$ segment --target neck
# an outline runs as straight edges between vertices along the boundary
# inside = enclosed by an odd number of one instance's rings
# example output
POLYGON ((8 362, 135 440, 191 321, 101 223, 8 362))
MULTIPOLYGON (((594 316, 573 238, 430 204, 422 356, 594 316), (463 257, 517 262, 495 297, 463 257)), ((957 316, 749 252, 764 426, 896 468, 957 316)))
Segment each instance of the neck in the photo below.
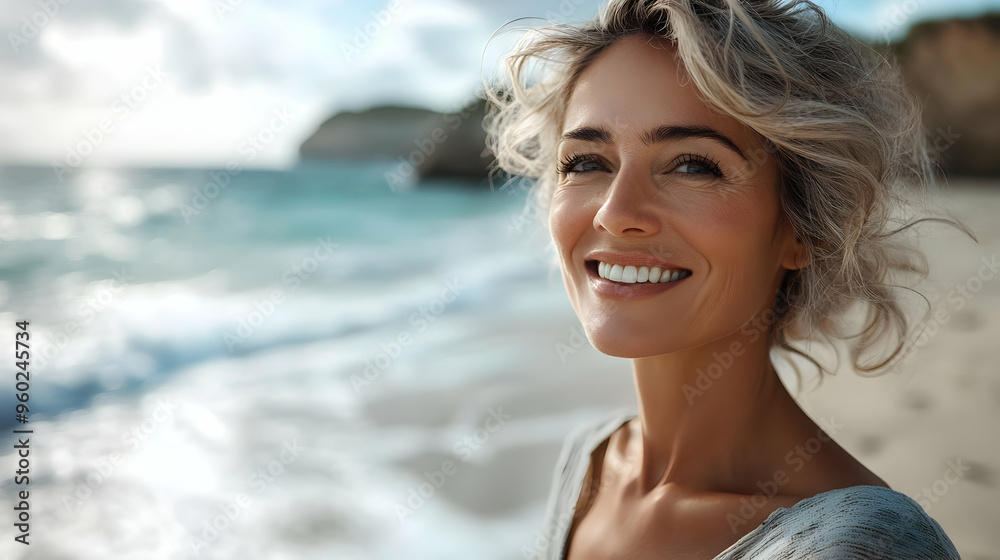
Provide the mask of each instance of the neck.
POLYGON ((762 453, 780 440, 777 433, 788 429, 795 410, 804 415, 784 387, 770 361, 766 332, 752 333, 748 336, 738 332, 701 347, 652 357, 633 359, 633 369, 642 431, 640 479, 646 492, 659 485, 676 483, 703 489, 728 489, 741 487, 748 472, 754 472, 762 453))

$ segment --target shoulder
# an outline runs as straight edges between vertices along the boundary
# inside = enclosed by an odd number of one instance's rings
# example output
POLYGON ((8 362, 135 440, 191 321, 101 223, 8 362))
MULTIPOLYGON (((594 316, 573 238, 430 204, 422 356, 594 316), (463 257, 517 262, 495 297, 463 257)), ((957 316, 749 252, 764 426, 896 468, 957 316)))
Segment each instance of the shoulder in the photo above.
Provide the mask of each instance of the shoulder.
POLYGON ((613 433, 616 429, 629 420, 635 417, 637 413, 626 407, 605 411, 572 428, 564 438, 562 444, 554 475, 555 480, 571 478, 572 472, 580 468, 582 461, 581 457, 585 455, 589 456, 600 443, 613 433))
POLYGON ((545 554, 544 558, 557 557, 551 555, 561 553, 565 538, 570 528, 581 487, 589 462, 584 460, 584 456, 589 456, 593 450, 619 426, 634 417, 636 413, 627 408, 620 408, 601 413, 576 426, 564 437, 558 459, 552 477, 542 528, 536 545, 536 551, 545 554))
POLYGON ((596 447, 613 432, 626 422, 638 416, 635 411, 627 407, 605 411, 574 427, 565 438, 564 447, 574 447, 585 446, 596 447))
POLYGON ((577 468, 582 464, 585 468, 589 463, 582 460, 582 456, 588 456, 625 423, 637 416, 636 412, 627 407, 623 407, 605 411, 576 426, 568 433, 563 442, 558 466, 567 473, 577 468))
POLYGON ((788 554, 775 557, 786 558, 806 556, 811 558, 832 559, 850 557, 876 557, 888 560, 943 559, 960 559, 958 552, 939 524, 912 498, 886 487, 861 485, 823 492, 799 502, 790 508, 779 508, 765 521, 762 536, 769 535, 774 538, 759 538, 756 543, 781 547, 767 550, 788 554))

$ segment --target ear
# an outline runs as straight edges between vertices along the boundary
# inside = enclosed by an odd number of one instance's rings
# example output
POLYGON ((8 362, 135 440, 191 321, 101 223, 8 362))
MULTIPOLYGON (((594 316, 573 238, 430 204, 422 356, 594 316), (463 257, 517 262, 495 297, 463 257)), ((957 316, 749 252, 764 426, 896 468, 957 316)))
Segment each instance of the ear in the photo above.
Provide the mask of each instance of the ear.
POLYGON ((781 261, 781 266, 786 269, 791 270, 796 270, 804 268, 810 264, 810 256, 807 248, 787 219, 783 219, 785 241, 781 261))

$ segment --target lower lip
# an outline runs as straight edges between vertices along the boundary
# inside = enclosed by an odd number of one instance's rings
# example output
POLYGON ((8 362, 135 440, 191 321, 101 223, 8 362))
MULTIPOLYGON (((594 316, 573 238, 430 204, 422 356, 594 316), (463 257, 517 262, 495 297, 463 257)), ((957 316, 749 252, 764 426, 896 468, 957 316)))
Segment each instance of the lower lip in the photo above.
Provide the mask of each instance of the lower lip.
POLYGON ((686 281, 691 275, 673 282, 659 283, 626 283, 616 282, 602 278, 588 268, 588 275, 591 288, 599 295, 605 297, 613 299, 632 300, 648 298, 667 291, 686 281))

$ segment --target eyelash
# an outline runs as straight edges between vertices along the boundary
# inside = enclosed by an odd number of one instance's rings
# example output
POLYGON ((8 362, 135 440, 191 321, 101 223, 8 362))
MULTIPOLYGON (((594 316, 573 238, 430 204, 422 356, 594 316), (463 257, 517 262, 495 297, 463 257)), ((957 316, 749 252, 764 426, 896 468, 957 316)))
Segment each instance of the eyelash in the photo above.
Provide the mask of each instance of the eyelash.
MULTIPOLYGON (((703 165, 708 168, 708 173, 716 177, 722 176, 718 161, 708 156, 697 154, 685 154, 673 160, 672 165, 675 167, 689 163, 695 163, 703 165)), ((596 163, 603 166, 603 163, 599 157, 591 154, 573 154, 560 161, 557 167, 558 174, 563 175, 571 173, 582 173, 571 170, 577 165, 581 163, 596 163)))

